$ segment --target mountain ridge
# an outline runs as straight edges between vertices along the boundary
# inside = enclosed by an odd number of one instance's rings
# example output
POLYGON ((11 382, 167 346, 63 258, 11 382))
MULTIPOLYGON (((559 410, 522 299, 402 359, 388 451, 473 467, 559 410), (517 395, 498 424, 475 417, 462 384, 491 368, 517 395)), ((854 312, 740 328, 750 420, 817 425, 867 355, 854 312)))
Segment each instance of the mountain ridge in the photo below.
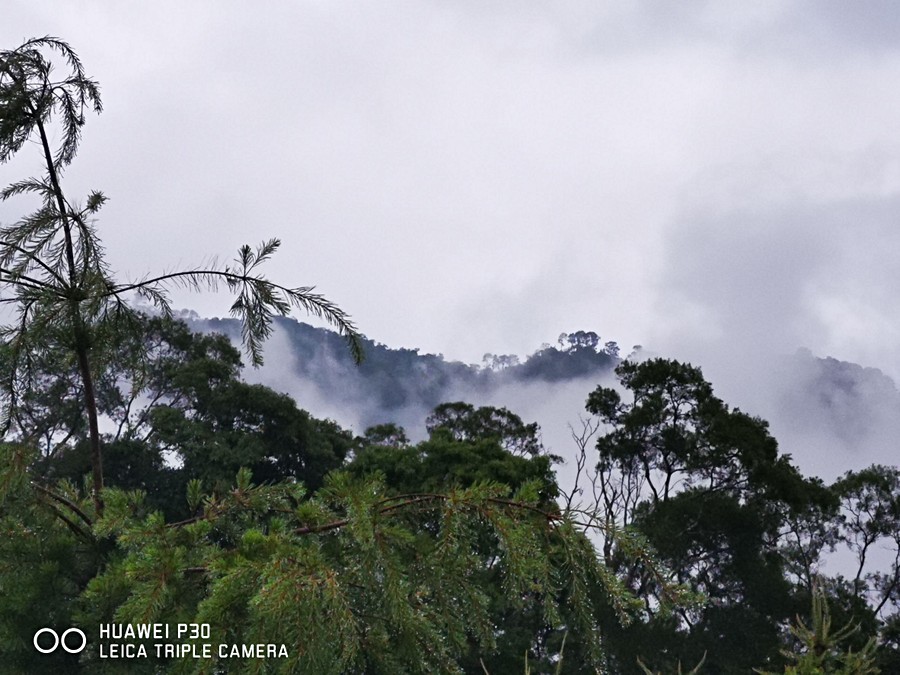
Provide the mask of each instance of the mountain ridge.
MULTIPOLYGON (((289 318, 278 318, 265 349, 266 363, 260 370, 246 369, 244 378, 292 395, 300 406, 319 416, 331 418, 361 435, 368 426, 390 422, 404 427, 413 439, 424 437, 424 420, 434 407, 450 400, 507 407, 527 421, 537 421, 544 430, 545 442, 561 455, 571 443, 569 426, 584 414, 584 400, 597 384, 614 385, 613 369, 624 358, 650 356, 639 346, 623 358, 617 344, 587 330, 561 334, 555 345, 545 344, 528 356, 486 354, 481 365, 446 360, 441 354, 424 354, 415 348, 394 348, 364 337, 365 361, 356 366, 342 337, 333 331, 289 318)), ((762 367, 772 372, 762 392, 725 402, 768 420, 779 445, 814 472, 833 477, 854 466, 872 462, 893 463, 894 438, 900 437, 900 394, 894 381, 879 369, 827 357, 819 357, 802 348, 790 355, 771 360, 762 367)), ((195 332, 222 332, 235 343, 240 343, 240 322, 232 318, 202 318, 191 312, 182 316, 195 332)))

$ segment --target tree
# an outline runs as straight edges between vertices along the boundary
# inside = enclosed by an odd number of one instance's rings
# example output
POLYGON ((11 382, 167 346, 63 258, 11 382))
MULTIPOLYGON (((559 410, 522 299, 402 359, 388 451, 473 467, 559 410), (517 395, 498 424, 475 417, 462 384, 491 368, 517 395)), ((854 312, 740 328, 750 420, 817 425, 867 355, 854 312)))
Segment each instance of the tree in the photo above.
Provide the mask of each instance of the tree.
MULTIPOLYGON (((527 490, 537 497, 536 506, 557 516, 561 515, 555 501, 558 491, 550 457, 539 451, 532 453, 515 453, 496 426, 485 423, 495 418, 496 409, 475 407, 461 402, 439 405, 428 418, 429 439, 414 445, 385 443, 376 437, 375 443, 364 445, 347 467, 347 471, 357 477, 380 476, 390 494, 401 495, 420 491, 437 493, 455 489, 467 490, 484 484, 504 484, 514 491, 527 490)), ((493 675, 502 675, 509 672, 521 673, 526 652, 532 669, 540 668, 554 652, 558 644, 546 645, 547 639, 559 629, 558 622, 547 622, 537 596, 529 592, 527 602, 512 601, 502 590, 503 566, 498 564, 502 557, 501 543, 487 526, 474 524, 473 552, 481 563, 469 575, 468 583, 484 594, 488 619, 493 635, 491 648, 473 642, 459 660, 465 672, 479 672, 484 666, 493 675)), ((567 611, 561 597, 553 591, 553 599, 564 617, 567 611)), ((429 531, 437 529, 440 523, 433 519, 424 526, 429 531)), ((517 418, 517 428, 530 427, 517 418)), ((509 420, 502 414, 498 419, 509 420)))
POLYGON ((855 574, 850 581, 855 594, 873 606, 875 614, 886 616, 891 609, 896 612, 900 595, 900 471, 895 467, 874 465, 866 469, 856 472, 849 472, 836 482, 833 488, 841 500, 842 512, 839 521, 837 540, 847 547, 853 554, 856 560, 855 574), (890 563, 888 572, 872 570, 872 558, 879 548, 890 555, 890 563))
POLYGON ((562 351, 585 349, 597 351, 600 344, 600 337, 593 331, 578 331, 571 334, 562 333, 558 339, 558 343, 562 351))
MULTIPOLYGON (((857 652, 845 644, 849 638, 859 631, 859 625, 847 624, 836 630, 832 630, 832 619, 825 592, 818 586, 812 594, 811 622, 809 626, 798 616, 790 631, 799 643, 799 651, 786 651, 785 655, 792 663, 786 666, 784 670, 785 675, 823 675, 828 672, 837 675, 874 675, 881 672, 876 663, 876 642, 874 638, 869 639, 857 652)), ((757 670, 762 675, 774 675, 776 674, 757 670)))
POLYGON ((398 425, 391 422, 372 426, 366 429, 363 436, 363 444, 371 446, 384 446, 396 448, 401 448, 409 446, 409 440, 404 429, 398 425))
MULTIPOLYGON (((27 488, 27 449, 7 444, 0 470, 0 509, 5 536, 0 541, 0 587, 16 590, 0 601, 0 635, 8 639, 5 659, 23 672, 43 672, 51 663, 28 647, 37 625, 76 625, 88 632, 88 649, 78 657, 56 654, 52 663, 64 672, 204 672, 259 667, 260 662, 192 660, 105 661, 99 656, 97 626, 103 623, 210 623, 213 643, 284 642, 290 651, 285 659, 267 663, 265 672, 366 672, 377 673, 458 672, 460 664, 489 657, 514 627, 547 626, 550 633, 583 635, 597 664, 599 645, 594 608, 584 580, 609 581, 581 529, 541 496, 537 481, 525 480, 517 491, 481 477, 466 487, 402 493, 387 488, 378 476, 354 477, 348 473, 331 473, 322 488, 312 495, 296 482, 254 486, 249 470, 241 469, 229 490, 205 493, 195 480, 184 491, 192 517, 173 522, 148 503, 146 491, 104 488, 105 509, 99 520, 66 524, 68 515, 58 517, 27 488), (496 623, 493 611, 500 606, 508 622, 496 623), (536 623, 516 621, 522 617, 535 617, 536 623)), ((84 515, 90 503, 78 490, 58 483, 54 498, 71 501, 69 512, 84 515)), ((603 596, 624 599, 613 582, 603 596)), ((535 461, 507 454, 516 464, 535 461)))
MULTIPOLYGON (((521 429, 534 429, 533 439, 537 444, 536 425, 523 423, 517 416, 513 425, 509 425, 509 411, 457 402, 439 405, 428 418, 429 439, 414 445, 395 445, 378 442, 362 447, 346 469, 354 476, 381 476, 388 491, 400 495, 415 491, 438 492, 449 488, 468 489, 481 484, 503 483, 513 490, 531 489, 538 497, 537 506, 569 522, 571 540, 566 546, 555 540, 546 551, 551 564, 565 570, 574 565, 572 545, 599 561, 593 540, 599 529, 609 540, 616 539, 634 567, 654 573, 666 607, 689 601, 682 590, 671 583, 664 569, 655 561, 641 538, 630 532, 618 532, 590 519, 587 511, 575 509, 561 510, 558 504, 560 489, 552 468, 557 459, 537 446, 534 453, 520 453, 518 444, 509 442, 502 430, 517 429, 513 437, 522 439, 521 429)), ((587 574, 577 577, 573 589, 557 588, 553 593, 553 601, 559 607, 560 621, 549 622, 538 603, 514 603, 502 590, 501 542, 482 526, 474 550, 481 560, 481 568, 469 577, 469 583, 481 588, 488 600, 488 615, 495 632, 495 648, 489 651, 475 644, 461 661, 466 672, 489 672, 493 675, 521 674, 527 663, 531 672, 554 672, 565 651, 563 672, 593 672, 608 644, 607 635, 600 635, 598 621, 627 622, 642 604, 603 563, 591 567, 587 574)), ((425 528, 432 532, 438 525, 430 521, 425 528)))
POLYGON ((29 140, 36 140, 44 162, 44 175, 14 182, 0 193, 2 200, 27 193, 40 197, 41 206, 14 224, 0 228, 0 279, 6 292, 0 299, 16 309, 16 321, 2 330, 8 353, 4 381, 5 415, 9 429, 21 397, 32 388, 34 359, 59 348, 76 363, 82 403, 87 418, 91 453, 93 508, 98 514, 102 511, 103 463, 96 386, 97 364, 103 362, 105 345, 116 343, 135 328, 138 313, 125 301, 133 293, 151 302, 165 314, 171 313, 167 290, 174 285, 196 290, 224 285, 237 296, 230 311, 243 320, 243 340, 254 364, 262 362, 262 341, 271 333, 272 315, 285 315, 295 307, 322 317, 344 334, 357 359, 361 358, 357 331, 348 315, 310 287, 286 287, 270 281, 260 273, 260 266, 274 254, 281 244, 274 238, 254 249, 243 245, 232 265, 203 266, 131 281, 118 281, 105 262, 102 245, 93 220, 107 198, 99 191, 90 192, 82 207, 65 194, 61 182, 63 173, 76 156, 87 111, 102 112, 99 85, 87 76, 79 58, 69 45, 55 37, 32 38, 17 49, 0 52, 0 163, 10 160, 29 140), (45 53, 56 54, 65 62, 66 73, 58 79, 53 76, 53 65, 45 53), (61 140, 55 151, 51 146, 51 128, 56 128, 61 140))
POLYGON ((874 465, 863 470, 847 473, 834 483, 832 490, 840 501, 840 510, 836 517, 827 522, 831 549, 844 553, 849 552, 854 563, 852 572, 846 576, 840 574, 822 585, 834 612, 842 621, 855 626, 856 630, 845 642, 858 650, 862 649, 870 638, 877 639, 880 647, 877 654, 878 665, 886 672, 892 672, 900 666, 900 642, 897 638, 900 624, 900 500, 900 471, 895 467, 874 465))
POLYGON ((518 355, 497 355, 490 353, 486 353, 482 358, 483 368, 492 371, 498 372, 521 365, 518 355))
POLYGON ((505 449, 513 454, 524 456, 538 456, 543 450, 540 439, 540 431, 537 423, 525 424, 519 416, 505 408, 486 406, 477 408, 465 402, 454 402, 439 404, 428 417, 426 421, 426 430, 432 434, 438 429, 444 429, 456 440, 494 439, 505 449))
POLYGON ((634 525, 647 539, 679 581, 705 596, 706 602, 672 616, 657 612, 655 579, 640 570, 632 570, 613 545, 607 545, 608 561, 645 603, 645 619, 624 630, 609 625, 621 648, 620 669, 631 668, 643 645, 652 644, 671 658, 671 663, 698 663, 706 652, 706 667, 721 672, 744 672, 768 659, 779 660, 780 626, 798 609, 779 549, 791 515, 803 512, 812 504, 830 500, 824 485, 804 480, 786 457, 778 455, 777 443, 768 432, 766 422, 729 407, 715 396, 699 368, 674 361, 654 359, 638 363, 625 361, 615 369, 629 400, 613 388, 599 387, 588 397, 587 408, 598 422, 586 431, 606 429, 597 439, 596 499, 602 520, 634 525))
MULTIPOLYGON (((260 482, 296 481, 315 492, 328 472, 339 467, 356 444, 351 434, 332 422, 315 418, 297 407, 295 400, 261 385, 252 385, 240 380, 240 352, 221 334, 193 334, 182 321, 161 317, 139 319, 142 337, 121 343, 115 353, 110 354, 97 379, 98 410, 111 431, 103 435, 107 482, 122 489, 147 491, 147 503, 173 519, 187 517, 183 496, 189 480, 200 480, 208 491, 228 490, 239 468, 249 467, 260 482)), ((89 446, 78 409, 53 417, 53 407, 43 408, 44 397, 32 391, 20 407, 30 420, 52 419, 61 438, 51 454, 42 453, 33 467, 34 474, 45 480, 69 479, 77 484, 90 469, 89 446), (43 403, 37 411, 30 403, 37 397, 43 403)), ((22 424, 23 434, 32 438, 47 433, 22 424)), ((56 378, 48 371, 41 377, 52 383, 56 378)))
MULTIPOLYGON (((813 595, 820 594, 828 607, 828 613, 838 625, 854 626, 843 638, 845 648, 860 651, 873 639, 878 642, 877 665, 886 672, 894 672, 900 665, 900 645, 896 640, 900 591, 900 472, 896 467, 874 465, 862 470, 848 472, 828 487, 829 501, 825 509, 813 504, 809 511, 790 515, 790 524, 782 551, 801 594, 819 602, 813 595), (840 562, 833 577, 824 576, 822 563, 830 556, 840 562)), ((816 617, 811 614, 809 621, 815 625, 816 617)))
POLYGON ((0 587, 3 591, 0 601, 0 640, 4 646, 1 670, 11 673, 46 672, 77 672, 77 657, 60 650, 52 654, 37 655, 32 645, 32 636, 42 627, 71 626, 79 595, 96 570, 99 556, 97 543, 82 534, 86 525, 63 501, 79 500, 76 490, 57 484, 53 498, 42 502, 39 494, 29 488, 27 471, 22 470, 28 463, 26 448, 0 443, 0 587))

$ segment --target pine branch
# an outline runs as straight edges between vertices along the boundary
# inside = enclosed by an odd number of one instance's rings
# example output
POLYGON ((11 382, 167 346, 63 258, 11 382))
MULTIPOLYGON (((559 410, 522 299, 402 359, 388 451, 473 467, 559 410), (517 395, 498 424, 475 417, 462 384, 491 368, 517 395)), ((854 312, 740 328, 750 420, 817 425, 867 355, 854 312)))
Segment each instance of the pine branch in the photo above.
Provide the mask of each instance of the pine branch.
MULTIPOLYGON (((255 365, 262 365, 262 341, 271 334, 271 317, 275 315, 286 316, 292 307, 303 310, 330 323, 346 338, 354 360, 358 363, 363 359, 362 343, 356 326, 345 312, 321 295, 313 293, 314 287, 289 288, 255 275, 228 270, 196 268, 161 275, 125 285, 115 286, 100 293, 99 297, 107 297, 132 291, 155 294, 156 301, 164 302, 164 297, 153 286, 170 284, 198 292, 204 288, 215 291, 220 281, 240 294, 230 310, 243 320, 242 339, 255 365)), ((272 251, 264 246, 258 256, 247 247, 242 247, 238 261, 246 266, 247 272, 271 255, 272 251)))
MULTIPOLYGON (((48 265, 38 256, 11 242, 0 241, 0 246, 4 246, 14 252, 23 256, 46 271, 56 282, 59 288, 68 289, 68 283, 57 272, 48 265)), ((9 254, 5 254, 3 259, 11 260, 9 254)), ((12 276, 16 275, 12 272, 6 272, 12 276)), ((49 283, 44 287, 50 287, 49 283)))
POLYGON ((31 485, 40 492, 51 499, 65 506, 82 520, 89 528, 93 526, 93 522, 75 503, 63 496, 45 487, 32 480, 31 485))

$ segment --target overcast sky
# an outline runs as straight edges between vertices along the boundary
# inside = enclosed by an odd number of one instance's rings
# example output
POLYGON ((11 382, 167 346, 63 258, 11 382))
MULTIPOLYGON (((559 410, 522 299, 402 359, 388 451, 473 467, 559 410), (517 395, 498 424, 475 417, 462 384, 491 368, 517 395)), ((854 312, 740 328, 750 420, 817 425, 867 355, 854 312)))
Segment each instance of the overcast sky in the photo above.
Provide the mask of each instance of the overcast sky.
MULTIPOLYGON (((51 34, 69 41, 103 89, 106 112, 88 121, 81 154, 65 176, 73 195, 101 188, 111 199, 98 221, 112 265, 127 277, 232 255, 240 244, 278 236, 284 247, 270 267, 271 277, 291 285, 312 284, 351 313, 365 335, 382 342, 478 363, 485 352, 527 354, 564 331, 593 330, 625 347, 640 343, 662 355, 690 358, 735 392, 760 364, 738 365, 735 355, 789 353, 798 347, 900 374, 900 7, 896 2, 479 2, 163 2, 131 3, 6 1, 0 26, 0 47, 13 48, 29 37, 51 34)), ((34 153, 0 168, 2 183, 40 169, 34 153)), ((179 302, 208 315, 226 315, 229 300, 194 297, 179 302)), ((10 203, 0 207, 0 222, 20 216, 10 203)))

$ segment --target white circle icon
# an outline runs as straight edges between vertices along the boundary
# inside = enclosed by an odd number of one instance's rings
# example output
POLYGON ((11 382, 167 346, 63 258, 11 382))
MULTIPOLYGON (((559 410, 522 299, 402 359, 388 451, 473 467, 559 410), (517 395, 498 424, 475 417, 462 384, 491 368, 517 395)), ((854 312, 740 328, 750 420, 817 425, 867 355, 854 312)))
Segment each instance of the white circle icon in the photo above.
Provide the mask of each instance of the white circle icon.
POLYGON ((85 633, 77 628, 70 628, 64 631, 60 637, 53 629, 46 627, 38 630, 34 635, 33 643, 36 650, 45 654, 54 652, 60 645, 67 653, 76 654, 82 651, 86 646, 87 639, 85 633), (49 648, 45 649, 40 646, 38 642, 39 637, 45 633, 52 635, 54 640, 53 646, 49 648), (79 635, 81 639, 81 644, 76 648, 70 647, 67 641, 67 636, 72 633, 79 635))

